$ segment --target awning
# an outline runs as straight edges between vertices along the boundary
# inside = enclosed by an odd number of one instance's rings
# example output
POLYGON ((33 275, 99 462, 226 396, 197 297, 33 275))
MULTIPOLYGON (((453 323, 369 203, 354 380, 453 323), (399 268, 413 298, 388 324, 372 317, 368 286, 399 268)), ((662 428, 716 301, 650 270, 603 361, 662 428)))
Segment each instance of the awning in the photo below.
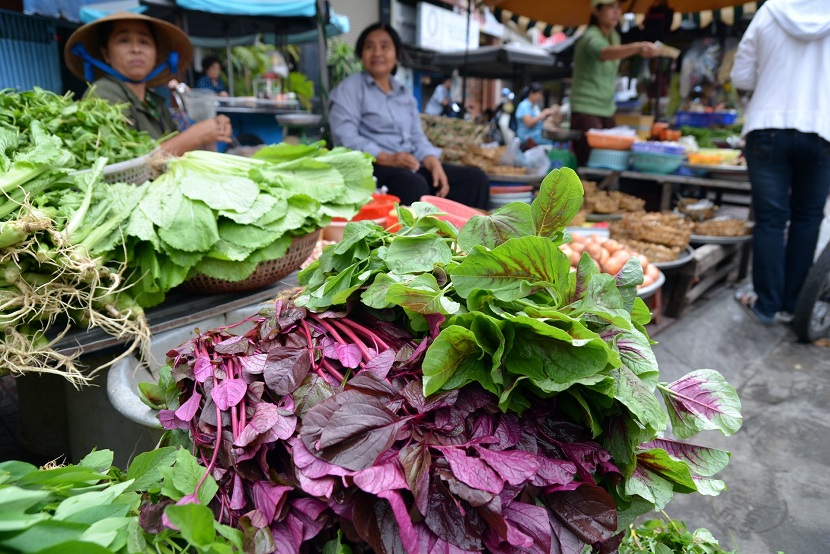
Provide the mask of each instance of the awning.
MULTIPOLYGON (((175 16, 183 10, 187 10, 186 31, 194 46, 206 48, 223 48, 229 46, 253 44, 259 34, 265 42, 273 44, 295 44, 317 40, 317 22, 315 16, 299 15, 308 13, 308 4, 314 6, 315 1, 301 0, 294 2, 268 2, 261 0, 226 2, 231 14, 195 10, 195 8, 216 9, 216 1, 190 0, 184 2, 168 0, 117 0, 87 5, 80 8, 80 20, 85 23, 95 20, 115 11, 130 11, 140 13, 175 22, 175 16), (248 4, 257 15, 240 13, 241 9, 248 4), (270 15, 264 15, 264 3, 270 10, 270 15)), ((350 26, 348 18, 329 9, 328 21, 325 26, 325 33, 328 38, 349 32, 350 26)))
MULTIPOLYGON (((558 32, 569 34, 571 30, 587 24, 590 18, 590 0, 551 0, 544 2, 537 0, 483 0, 483 3, 490 6, 497 20, 505 24, 512 22, 523 31, 535 28, 548 37, 558 32)), ((716 20, 731 25, 743 16, 753 14, 765 2, 745 2, 741 0, 668 0, 668 5, 675 12, 671 30, 693 26, 704 27, 716 20)), ((623 11, 638 14, 638 23, 654 4, 653 0, 621 0, 623 11)))
POLYGON ((509 79, 513 78, 525 80, 559 78, 569 73, 569 68, 558 64, 556 56, 549 50, 541 47, 516 43, 511 43, 500 46, 486 46, 475 49, 436 53, 432 60, 432 64, 446 71, 457 69, 461 75, 473 77, 497 79, 509 79))

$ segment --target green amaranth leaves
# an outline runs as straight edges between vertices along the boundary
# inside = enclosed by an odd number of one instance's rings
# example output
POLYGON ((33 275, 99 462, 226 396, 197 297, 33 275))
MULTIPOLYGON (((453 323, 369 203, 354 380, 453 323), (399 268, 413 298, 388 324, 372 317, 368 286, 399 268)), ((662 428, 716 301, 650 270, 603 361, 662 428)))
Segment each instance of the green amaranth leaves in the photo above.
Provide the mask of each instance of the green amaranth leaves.
POLYGON ((657 364, 646 329, 651 313, 636 293, 644 275, 638 258, 632 256, 617 276, 600 273, 593 261, 584 254, 575 272, 559 246, 570 239, 565 227, 581 205, 584 193, 576 173, 566 169, 552 172, 545 178, 539 195, 531 205, 515 203, 470 219, 460 232, 443 220, 435 207, 420 203, 397 211, 402 227, 395 235, 369 223, 349 223, 339 244, 326 248, 320 258, 300 274, 299 282, 307 288, 298 303, 314 311, 340 308, 357 301, 367 308, 393 310, 398 318, 431 341, 421 367, 425 397, 455 391, 473 382, 499 397, 498 406, 502 411, 521 413, 540 401, 553 401, 608 448, 626 483, 610 492, 617 498, 621 518, 628 519, 665 504, 675 492, 718 493, 724 485, 710 476, 726 462, 722 453, 697 448, 686 450, 668 442, 647 444, 668 428, 669 419, 677 436, 687 437, 702 429, 718 429, 729 435, 741 425, 736 391, 718 374, 693 373, 690 379, 660 385, 657 364), (658 387, 670 409, 668 415, 654 394, 658 387), (425 317, 443 318, 437 333, 425 317))

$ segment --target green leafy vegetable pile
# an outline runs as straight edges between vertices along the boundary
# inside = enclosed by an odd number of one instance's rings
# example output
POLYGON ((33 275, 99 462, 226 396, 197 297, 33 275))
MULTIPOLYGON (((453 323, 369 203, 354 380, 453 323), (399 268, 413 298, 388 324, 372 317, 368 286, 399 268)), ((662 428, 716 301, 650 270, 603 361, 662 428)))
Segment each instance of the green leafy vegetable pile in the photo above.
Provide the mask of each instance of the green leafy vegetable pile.
POLYGON ((55 373, 62 375, 77 385, 88 379, 76 365, 73 357, 58 352, 53 348, 73 324, 83 327, 98 327, 112 335, 132 340, 129 351, 149 341, 149 331, 141 309, 134 304, 121 277, 122 266, 107 259, 91 257, 89 253, 112 236, 118 239, 118 225, 137 203, 139 189, 129 185, 115 185, 107 189, 111 201, 92 202, 94 190, 100 189, 105 157, 98 160, 91 171, 81 175, 69 175, 66 166, 71 155, 58 138, 45 132, 36 120, 30 128, 31 144, 22 145, 18 131, 0 128, 0 188, 4 195, 0 208, 0 336, 0 374, 55 373))
MULTIPOLYGON (((333 217, 352 218, 370 199, 375 189, 370 156, 344 148, 326 149, 321 142, 313 145, 278 145, 265 148, 253 159, 202 151, 191 152, 168 163, 166 173, 141 187, 143 196, 120 230, 125 244, 112 242, 91 252, 96 255, 125 262, 130 269, 128 279, 140 304, 146 308, 164 301, 166 293, 197 273, 228 281, 239 281, 248 277, 262 261, 277 259, 284 255, 291 241, 328 225, 333 217)), ((110 191, 98 189, 97 194, 104 198, 110 191)))
POLYGON ((728 463, 729 453, 662 437, 670 422, 679 440, 710 428, 731 435, 741 426, 740 403, 734 389, 714 370, 698 370, 672 383, 662 383, 645 326, 651 316, 635 290, 643 277, 638 259, 633 257, 617 276, 601 274, 586 253, 574 273, 559 246, 570 238, 564 228, 582 204, 582 185, 574 172, 562 169, 547 176, 533 205, 516 203, 470 220, 460 232, 426 204, 398 210, 402 229, 395 235, 368 221, 348 224, 342 241, 325 249, 322 256, 298 277, 305 288, 285 295, 252 319, 253 327, 236 336, 232 326, 206 331, 169 352, 158 385, 144 387, 147 402, 160 409, 160 423, 173 434, 185 430, 220 487, 212 507, 219 521, 253 531, 246 548, 293 553, 345 542, 380 552, 612 552, 635 517, 668 503, 675 492, 717 495, 725 485, 712 477, 728 463), (669 414, 655 396, 661 394, 669 414))
POLYGON ((11 89, 0 90, 0 129, 13 130, 20 132, 20 149, 28 149, 34 142, 31 132, 32 122, 38 121, 47 133, 57 137, 72 155, 65 166, 78 169, 91 167, 98 157, 107 157, 110 164, 132 159, 146 154, 155 148, 156 142, 147 133, 135 130, 126 119, 122 104, 113 104, 103 99, 91 97, 74 100, 71 91, 63 96, 36 87, 28 92, 11 89))
POLYGON ((619 554, 737 554, 737 550, 726 552, 707 529, 700 528, 692 532, 688 530, 685 522, 671 519, 664 513, 665 520, 659 519, 652 519, 645 521, 636 527, 632 525, 625 537, 619 549, 619 554))
POLYGON ((217 523, 206 505, 218 489, 213 478, 204 476, 204 468, 187 450, 165 447, 135 457, 126 472, 112 466, 113 452, 106 450, 92 452, 75 465, 38 468, 28 463, 14 461, 0 462, 0 551, 11 554, 33 553, 52 554, 172 553, 181 552, 224 554, 241 551, 243 534, 237 530, 217 523), (188 497, 194 497, 198 486, 198 502, 174 503, 188 497))

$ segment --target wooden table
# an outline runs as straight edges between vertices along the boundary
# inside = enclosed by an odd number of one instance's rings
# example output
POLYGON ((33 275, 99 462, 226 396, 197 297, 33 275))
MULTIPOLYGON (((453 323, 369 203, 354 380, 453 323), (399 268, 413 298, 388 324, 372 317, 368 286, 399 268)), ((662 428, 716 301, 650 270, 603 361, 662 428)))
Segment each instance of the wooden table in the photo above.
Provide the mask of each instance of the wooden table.
POLYGON ((660 211, 670 210, 674 184, 680 184, 698 186, 710 189, 743 192, 749 193, 752 189, 748 180, 734 180, 713 179, 704 177, 658 174, 633 171, 619 171, 587 167, 579 167, 577 171, 580 177, 591 176, 600 176, 608 179, 610 188, 617 188, 619 178, 628 178, 656 182, 662 186, 660 205, 660 211))

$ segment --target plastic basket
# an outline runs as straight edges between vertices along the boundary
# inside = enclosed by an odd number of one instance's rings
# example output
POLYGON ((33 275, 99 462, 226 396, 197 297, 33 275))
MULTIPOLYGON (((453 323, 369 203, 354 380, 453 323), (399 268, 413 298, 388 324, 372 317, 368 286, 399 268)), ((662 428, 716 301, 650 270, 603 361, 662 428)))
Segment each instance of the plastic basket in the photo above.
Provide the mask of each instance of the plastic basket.
POLYGON ((198 274, 188 279, 178 287, 182 290, 197 293, 210 294, 247 291, 257 289, 273 283, 300 268, 303 263, 313 251, 321 231, 318 230, 302 237, 295 238, 292 242, 284 256, 278 259, 260 262, 252 274, 245 279, 238 281, 229 281, 198 274))
POLYGON ((626 150, 612 150, 595 148, 591 150, 587 164, 588 167, 623 171, 627 169, 629 164, 630 151, 626 150))
POLYGON ((123 183, 140 184, 152 179, 152 168, 149 162, 151 153, 137 158, 118 163, 105 166, 103 173, 103 178, 106 183, 115 183, 119 182, 123 183))
POLYGON ((632 153, 632 163, 635 169, 641 172, 647 173, 666 174, 672 173, 680 167, 685 159, 683 155, 637 152, 632 153))
POLYGON ((631 148, 632 152, 651 153, 678 155, 685 155, 685 148, 681 145, 668 142, 650 141, 645 141, 634 143, 631 148))
MULTIPOLYGON (((105 166, 103 170, 103 180, 108 183, 124 183, 140 185, 153 178, 153 170, 149 160, 153 154, 152 152, 142 156, 129 160, 105 166)), ((83 174, 89 172, 91 169, 86 169, 73 172, 71 174, 83 174)))
POLYGON ((696 112, 680 111, 676 112, 676 126, 707 127, 715 125, 731 125, 735 123, 738 116, 737 111, 731 110, 730 111, 710 112, 696 112))

